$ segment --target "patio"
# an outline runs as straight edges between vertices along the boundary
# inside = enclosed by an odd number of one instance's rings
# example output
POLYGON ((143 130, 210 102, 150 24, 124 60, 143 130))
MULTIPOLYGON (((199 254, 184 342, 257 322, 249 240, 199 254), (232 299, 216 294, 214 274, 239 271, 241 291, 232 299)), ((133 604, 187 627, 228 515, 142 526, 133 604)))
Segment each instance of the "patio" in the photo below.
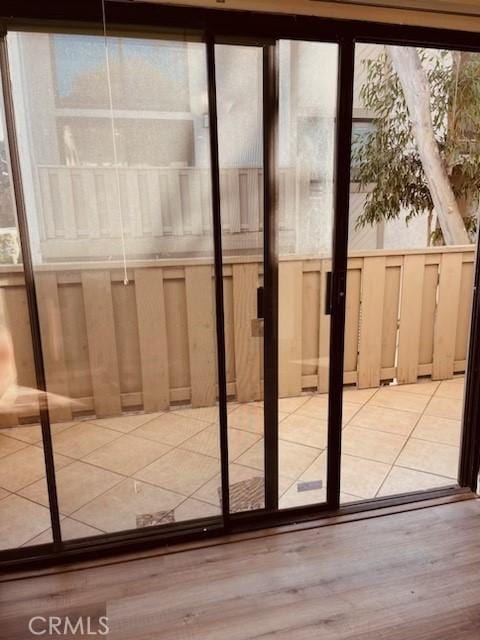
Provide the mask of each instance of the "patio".
MULTIPOLYGON (((79 420, 53 425, 53 436, 63 537, 67 539, 161 523, 215 515, 219 513, 220 466, 218 452, 217 408, 178 407, 166 412, 129 414, 116 418, 79 420)), ((457 472, 463 391, 463 375, 449 380, 366 389, 346 388, 344 394, 344 417, 341 500, 345 502, 454 484, 457 472)), ((51 541, 51 536, 40 429, 38 425, 3 428, 0 434, 0 549, 51 541)), ((325 491, 327 395, 304 395, 280 399, 280 508, 324 501, 325 491)), ((263 464, 263 410, 261 402, 229 403, 230 482, 240 492, 235 501, 237 508, 248 508, 249 503, 241 487, 260 493, 263 464)))

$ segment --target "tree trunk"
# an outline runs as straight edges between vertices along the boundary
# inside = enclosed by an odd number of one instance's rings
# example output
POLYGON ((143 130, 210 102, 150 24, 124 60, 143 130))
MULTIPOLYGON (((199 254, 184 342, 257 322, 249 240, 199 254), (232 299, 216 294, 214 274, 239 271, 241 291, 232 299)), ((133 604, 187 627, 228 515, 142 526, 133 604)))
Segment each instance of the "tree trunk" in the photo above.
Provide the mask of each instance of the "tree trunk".
POLYGON ((388 46, 387 49, 402 87, 412 126, 413 133, 434 206, 445 242, 447 245, 469 244, 470 242, 459 208, 452 190, 446 168, 442 160, 434 134, 430 108, 431 100, 429 84, 416 49, 411 47, 388 46))

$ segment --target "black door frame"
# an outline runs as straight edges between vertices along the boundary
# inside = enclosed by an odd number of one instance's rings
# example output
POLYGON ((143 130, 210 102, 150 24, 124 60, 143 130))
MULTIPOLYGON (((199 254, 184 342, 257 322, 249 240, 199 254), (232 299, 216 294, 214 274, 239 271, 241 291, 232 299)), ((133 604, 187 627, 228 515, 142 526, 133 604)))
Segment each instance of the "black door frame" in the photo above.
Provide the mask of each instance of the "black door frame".
MULTIPOLYGON (((461 465, 459 476, 460 486, 369 501, 339 507, 343 367, 337 364, 343 362, 351 126, 355 41, 480 51, 480 34, 461 31, 301 16, 152 5, 107 0, 109 22, 123 31, 131 30, 146 37, 167 29, 198 36, 206 43, 210 118, 213 212, 215 231, 215 260, 217 319, 217 348, 219 363, 221 445, 222 449, 223 516, 163 527, 126 531, 73 541, 61 541, 58 529, 58 513, 48 412, 44 410, 42 423, 54 535, 53 543, 0 552, 0 565, 15 568, 98 556, 121 551, 155 547, 161 544, 211 538, 229 532, 245 531, 333 514, 347 513, 422 500, 475 490, 480 460, 479 398, 480 394, 480 325, 478 291, 480 268, 477 251, 475 274, 475 285, 466 387, 461 465), (332 315, 330 346, 330 372, 327 503, 277 511, 278 454, 276 432, 276 408, 278 279, 275 237, 276 182, 275 159, 276 78, 278 73, 274 42, 279 39, 320 41, 337 43, 339 48, 338 91, 335 161, 335 217, 333 238, 332 315), (266 243, 265 253, 266 277, 272 303, 266 310, 266 331, 270 337, 264 343, 270 354, 272 371, 265 399, 266 412, 271 416, 265 435, 266 448, 267 492, 266 508, 262 511, 230 514, 228 506, 228 456, 223 321, 223 292, 221 278, 220 196, 218 178, 218 134, 216 126, 215 68, 214 43, 221 38, 256 40, 263 47, 264 75, 264 136, 266 243)), ((4 34, 15 29, 66 30, 101 32, 101 6, 99 0, 85 0, 81 3, 66 3, 61 0, 5 0, 2 6, 4 34)), ((35 287, 29 251, 26 217, 22 220, 18 219, 24 247, 25 274, 36 359, 37 383, 40 389, 45 388, 35 287)), ((0 48, 8 133, 17 208, 24 210, 22 189, 6 47, 0 48)))

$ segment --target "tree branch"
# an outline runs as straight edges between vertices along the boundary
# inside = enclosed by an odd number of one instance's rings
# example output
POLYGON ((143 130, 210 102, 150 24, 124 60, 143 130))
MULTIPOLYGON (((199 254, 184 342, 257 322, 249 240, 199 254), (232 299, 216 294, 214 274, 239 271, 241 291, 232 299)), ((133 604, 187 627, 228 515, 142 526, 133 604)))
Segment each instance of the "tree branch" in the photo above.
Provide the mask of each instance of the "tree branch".
POLYGON ((431 100, 430 89, 427 78, 416 49, 412 47, 388 46, 387 49, 402 87, 412 126, 413 132, 422 166, 427 180, 434 206, 446 245, 469 244, 470 241, 442 159, 434 133, 431 114, 431 100))

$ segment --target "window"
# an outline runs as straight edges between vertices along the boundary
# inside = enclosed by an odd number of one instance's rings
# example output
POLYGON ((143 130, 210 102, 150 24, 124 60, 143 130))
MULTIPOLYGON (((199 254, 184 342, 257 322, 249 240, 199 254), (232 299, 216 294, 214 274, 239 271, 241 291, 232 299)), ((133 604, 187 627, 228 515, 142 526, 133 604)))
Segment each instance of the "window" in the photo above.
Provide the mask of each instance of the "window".
MULTIPOLYGON (((136 39, 108 37, 109 60, 114 108, 118 109, 168 111, 189 111, 188 60, 188 45, 184 43, 174 43, 169 41, 151 40, 147 42, 136 39)), ((103 37, 57 34, 51 36, 56 88, 56 102, 58 107, 108 109, 108 88, 106 80, 105 46, 103 37)))

